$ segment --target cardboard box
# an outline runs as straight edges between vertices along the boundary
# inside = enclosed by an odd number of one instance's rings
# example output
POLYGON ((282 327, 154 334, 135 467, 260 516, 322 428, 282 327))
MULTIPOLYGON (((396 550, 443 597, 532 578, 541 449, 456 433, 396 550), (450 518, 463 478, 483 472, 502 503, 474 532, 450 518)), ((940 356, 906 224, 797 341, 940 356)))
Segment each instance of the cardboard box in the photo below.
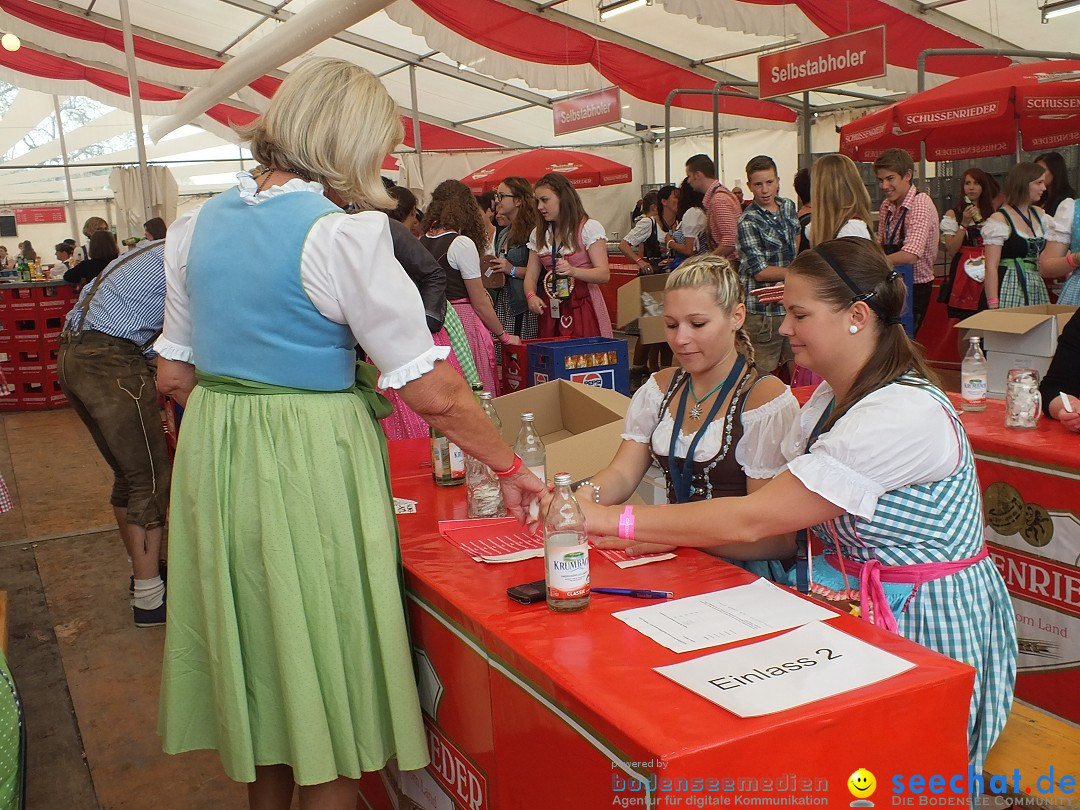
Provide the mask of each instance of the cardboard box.
POLYGON ((636 489, 635 496, 631 498, 630 503, 648 505, 659 505, 668 503, 666 481, 662 470, 655 462, 648 470, 636 489))
POLYGON ((541 341, 530 344, 527 348, 529 381, 532 386, 556 379, 561 379, 599 388, 607 388, 629 395, 629 379, 628 346, 624 340, 600 337, 591 337, 551 342, 541 341))
POLYGON ((1077 310, 1077 307, 1050 305, 985 310, 959 322, 957 326, 982 336, 988 362, 988 393, 997 398, 1004 397, 1008 371, 1014 368, 1032 368, 1044 375, 1057 348, 1058 338, 1065 325, 1077 310))
POLYGON ((648 293, 662 305, 664 290, 669 274, 642 275, 618 288, 617 326, 621 327, 637 319, 640 331, 639 341, 645 344, 662 343, 666 341, 666 331, 662 315, 649 316, 645 314, 641 298, 642 293, 648 293))
POLYGON ((556 380, 495 398, 493 404, 503 424, 503 438, 512 446, 520 428, 520 413, 531 412, 535 414, 535 426, 546 446, 548 479, 552 478, 556 472, 569 472, 575 481, 586 478, 606 466, 614 456, 620 444, 629 398, 615 391, 560 380, 556 380))

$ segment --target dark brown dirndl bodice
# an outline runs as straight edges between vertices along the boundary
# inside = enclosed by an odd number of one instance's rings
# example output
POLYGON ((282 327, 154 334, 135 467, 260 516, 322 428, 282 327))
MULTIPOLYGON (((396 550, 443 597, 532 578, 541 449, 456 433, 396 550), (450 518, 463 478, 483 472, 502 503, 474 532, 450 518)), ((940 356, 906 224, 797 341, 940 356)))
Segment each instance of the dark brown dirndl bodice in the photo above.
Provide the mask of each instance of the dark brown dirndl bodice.
MULTIPOLYGON (((695 461, 693 467, 694 471, 690 502, 723 497, 747 495, 746 477, 741 466, 736 459, 734 450, 744 433, 741 417, 746 398, 760 376, 751 367, 743 376, 736 388, 730 404, 716 418, 724 420, 723 440, 717 453, 706 461, 695 461)), ((674 375, 662 399, 658 415, 661 422, 670 404, 680 396, 690 376, 682 369, 674 375)), ((650 451, 655 462, 664 472, 668 503, 676 503, 676 498, 671 477, 667 452, 658 455, 653 448, 652 439, 650 435, 650 451)), ((687 420, 685 426, 694 433, 704 425, 687 420)), ((673 430, 680 431, 680 425, 674 424, 673 430)))

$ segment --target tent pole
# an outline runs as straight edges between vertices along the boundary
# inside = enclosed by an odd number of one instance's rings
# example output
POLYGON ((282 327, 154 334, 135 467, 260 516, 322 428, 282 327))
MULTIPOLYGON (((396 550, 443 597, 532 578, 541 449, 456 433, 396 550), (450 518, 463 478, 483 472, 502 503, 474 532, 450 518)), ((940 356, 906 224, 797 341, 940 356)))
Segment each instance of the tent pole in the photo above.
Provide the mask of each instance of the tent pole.
POLYGON ((152 201, 142 120, 137 68, 133 44, 133 36, 128 4, 128 0, 119 0, 120 7, 124 47, 128 73, 129 93, 131 97, 139 165, 139 173, 142 190, 144 216, 148 221, 152 216, 152 201))
POLYGON ((409 75, 411 99, 412 108, 411 113, 413 129, 414 150, 417 156, 421 182, 424 180, 423 159, 421 148, 421 132, 418 106, 416 80, 416 69, 415 65, 409 64, 409 75))
POLYGON ((77 218, 70 169, 68 165, 68 156, 64 130, 61 118, 61 109, 58 95, 53 94, 54 107, 61 150, 66 184, 68 216, 71 224, 72 233, 77 245, 79 235, 77 223, 77 218))
POLYGON ((720 86, 718 83, 714 88, 712 100, 713 108, 713 156, 714 166, 719 167, 719 144, 720 140, 719 133, 719 98, 720 86))
POLYGON ((800 117, 801 153, 799 163, 799 168, 805 168, 809 169, 812 161, 811 128, 812 117, 809 92, 803 92, 802 97, 802 109, 800 117))

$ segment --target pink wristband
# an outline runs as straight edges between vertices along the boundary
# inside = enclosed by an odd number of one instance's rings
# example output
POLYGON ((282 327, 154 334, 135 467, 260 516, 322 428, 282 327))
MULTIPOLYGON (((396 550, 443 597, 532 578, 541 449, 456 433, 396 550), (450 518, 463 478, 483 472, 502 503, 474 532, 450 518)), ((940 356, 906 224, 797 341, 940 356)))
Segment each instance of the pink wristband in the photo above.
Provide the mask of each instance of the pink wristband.
POLYGON ((620 539, 627 540, 634 540, 634 535, 635 519, 633 506, 627 505, 619 517, 619 524, 618 535, 620 539))
POLYGON ((533 291, 526 291, 526 297, 528 301, 532 298, 537 297, 537 293, 533 291))
POLYGON ((1078 267, 1077 254, 1073 252, 1068 252, 1066 255, 1066 261, 1068 266, 1074 269, 1078 267))
POLYGON ((992 307, 996 307, 999 302, 999 298, 988 298, 987 301, 988 306, 992 307))

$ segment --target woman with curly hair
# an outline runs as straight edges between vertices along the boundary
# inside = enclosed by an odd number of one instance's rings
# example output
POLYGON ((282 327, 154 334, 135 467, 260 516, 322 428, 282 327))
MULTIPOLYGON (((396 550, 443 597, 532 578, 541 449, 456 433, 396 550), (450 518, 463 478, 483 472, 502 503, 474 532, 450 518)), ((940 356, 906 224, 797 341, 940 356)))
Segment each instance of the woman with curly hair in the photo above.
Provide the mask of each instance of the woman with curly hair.
POLYGON ((424 236, 421 242, 446 271, 446 299, 454 307, 463 328, 485 391, 496 392, 494 347, 492 335, 504 344, 519 344, 521 339, 506 330, 497 317, 490 297, 483 286, 479 257, 486 251, 487 236, 480 210, 467 186, 456 180, 445 180, 436 188, 423 222, 424 236))
POLYGON ((534 191, 541 220, 529 240, 530 256, 524 285, 530 310, 538 316, 540 336, 546 338, 563 336, 572 337, 612 336, 611 322, 599 286, 610 280, 605 230, 602 224, 588 217, 577 192, 563 174, 549 173, 536 182, 534 191))

